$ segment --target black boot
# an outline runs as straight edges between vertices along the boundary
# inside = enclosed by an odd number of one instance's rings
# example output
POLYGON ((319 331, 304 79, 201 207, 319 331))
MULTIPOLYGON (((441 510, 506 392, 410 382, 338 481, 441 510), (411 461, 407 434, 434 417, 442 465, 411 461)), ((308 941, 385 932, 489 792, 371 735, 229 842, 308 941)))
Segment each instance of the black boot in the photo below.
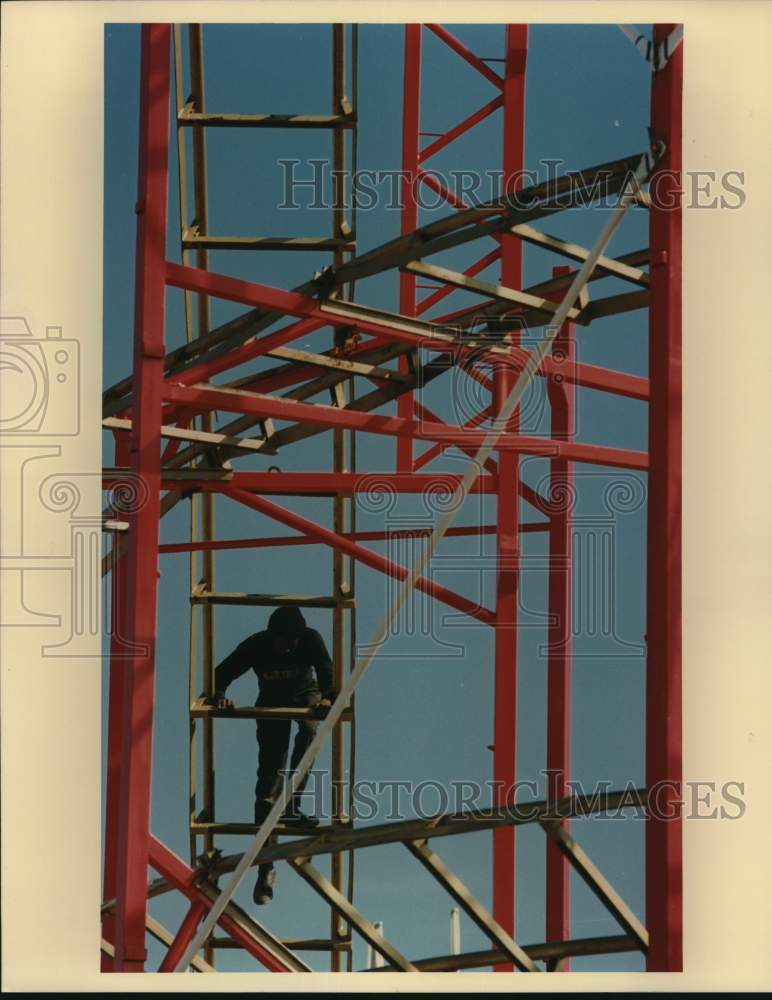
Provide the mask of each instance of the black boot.
POLYGON ((253 892, 253 900, 256 905, 264 905, 273 899, 273 886, 276 880, 276 871, 273 865, 259 867, 257 880, 253 892))

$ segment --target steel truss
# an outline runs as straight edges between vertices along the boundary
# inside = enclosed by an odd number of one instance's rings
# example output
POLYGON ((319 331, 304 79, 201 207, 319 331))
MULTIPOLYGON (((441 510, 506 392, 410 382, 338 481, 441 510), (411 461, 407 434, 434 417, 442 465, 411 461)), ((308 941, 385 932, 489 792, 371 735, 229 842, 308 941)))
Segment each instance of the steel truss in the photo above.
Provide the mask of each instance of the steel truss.
POLYGON ((270 971, 308 971, 297 951, 328 950, 333 971, 352 967, 352 932, 358 933, 394 971, 436 971, 491 966, 500 971, 563 971, 572 956, 640 950, 651 972, 682 969, 680 573, 681 141, 682 47, 676 25, 654 26, 650 147, 634 156, 523 187, 527 25, 507 25, 501 74, 440 25, 405 25, 401 236, 363 254, 356 253, 356 217, 339 186, 334 200, 330 238, 211 235, 207 215, 206 136, 208 127, 329 130, 334 170, 356 172, 357 28, 332 25, 332 95, 330 115, 229 114, 205 109, 202 27, 188 26, 186 87, 183 28, 157 24, 142 27, 141 90, 134 372, 104 393, 104 424, 115 436, 115 462, 104 473, 105 489, 138 493, 125 524, 114 503, 108 510, 113 533, 103 570, 113 575, 107 802, 102 951, 105 971, 144 971, 148 932, 168 948, 160 970, 213 971, 217 948, 242 948, 270 971), (547 768, 552 777, 546 801, 523 807, 501 795, 489 809, 357 829, 351 818, 356 687, 370 660, 356 660, 354 568, 358 561, 402 582, 401 599, 413 586, 495 630, 493 776, 504 790, 514 785, 520 535, 546 531, 549 541, 547 768), (215 608, 220 605, 272 606, 286 602, 331 610, 337 699, 314 741, 332 740, 334 807, 330 825, 309 837, 282 839, 278 802, 263 827, 219 820, 215 813, 214 725, 227 718, 303 718, 310 709, 211 708, 197 694, 213 690, 215 608), (576 461, 648 472, 646 738, 646 788, 584 797, 570 794, 572 509, 566 502, 576 461), (150 791, 158 555, 187 552, 190 560, 190 863, 175 856, 150 830, 150 791), (415 959, 401 954, 354 904, 354 851, 400 842, 490 939, 489 950, 415 959), (387 533, 356 531, 353 499, 361 492, 417 493, 439 484, 461 500, 471 491, 497 497, 496 523, 454 528, 452 511, 430 532, 422 558, 410 569, 366 547, 387 533), (214 584, 216 550, 322 544, 334 552, 330 594, 220 593, 214 584), (634 807, 646 816, 646 927, 641 923, 570 834, 571 817, 634 807), (246 868, 268 860, 283 861, 330 907, 329 937, 280 940, 231 900, 246 868), (428 30, 492 84, 492 100, 442 135, 420 129, 421 46, 428 30), (483 205, 467 206, 425 169, 425 161, 499 109, 503 109, 503 196, 483 205), (603 316, 649 308, 649 379, 575 361, 575 329, 603 316), (498 564, 495 607, 485 608, 423 575, 445 533, 495 535, 498 564), (583 444, 573 439, 576 386, 648 402, 649 452, 583 444), (515 830, 537 822, 546 834, 546 942, 520 946, 515 937, 515 830), (255 252, 310 250, 330 255, 329 264, 291 292, 211 272, 207 257, 211 249, 255 252), (494 889, 488 912, 429 845, 438 837, 491 830, 494 889), (532 226, 567 208, 567 192, 593 202, 602 194, 616 197, 617 207, 593 248, 577 246, 532 226), (463 426, 445 422, 428 408, 427 386, 455 369, 481 384, 491 402, 463 426), (273 456, 297 441, 331 432, 330 472, 247 472, 232 464, 255 452, 273 456), (621 926, 616 937, 571 939, 569 915, 569 869, 575 870, 621 926), (222 541, 215 536, 215 500, 218 495, 270 518, 296 534, 222 541), (165 259, 172 41, 180 185, 180 265, 165 259), (650 212, 650 247, 614 259, 603 253, 614 225, 634 202, 650 212), (521 434, 517 405, 532 378, 545 379, 552 427, 548 438, 521 434), (374 475, 355 472, 355 436, 363 431, 394 439, 397 467, 374 475), (398 312, 376 310, 355 302, 355 282, 397 268, 400 275, 398 312), (550 278, 522 289, 522 244, 540 244, 580 267, 556 266, 550 278), (164 346, 164 297, 169 286, 185 292, 186 344, 169 353, 164 346), (174 934, 148 916, 147 900, 170 890, 184 895, 190 908, 174 934), (285 509, 276 498, 304 495, 331 498, 332 530, 285 509), (189 541, 159 545, 159 519, 185 499, 191 506, 189 541), (436 190, 452 211, 421 227, 411 178, 436 190), (488 241, 487 251, 461 273, 427 258, 476 240, 488 241), (520 453, 550 458, 550 490, 543 496, 520 478, 520 453), (420 471, 451 447, 472 459, 463 477, 420 471), (420 318, 458 288, 480 297, 480 303, 429 321, 420 318), (212 329, 210 301, 214 296, 249 307, 239 318, 212 329), (275 366, 215 386, 212 377, 266 356, 275 366), (592 300, 591 283, 610 274, 629 283, 625 293, 592 300), (290 345, 322 328, 332 330, 331 349, 317 354, 290 345), (216 837, 255 833, 252 849, 224 857, 216 837), (518 330, 540 324, 548 331, 536 347, 524 347, 518 330), (187 132, 191 132, 193 213, 188 206, 187 132), (498 286, 476 277, 495 261, 502 267, 498 286), (329 880, 311 862, 322 853, 333 858, 329 880), (520 520, 520 498, 541 518, 520 520), (204 799, 197 802, 199 756, 204 799), (419 279, 434 285, 419 299, 419 279), (396 401, 396 415, 375 412, 396 401), (216 410, 230 415, 215 427, 216 410))

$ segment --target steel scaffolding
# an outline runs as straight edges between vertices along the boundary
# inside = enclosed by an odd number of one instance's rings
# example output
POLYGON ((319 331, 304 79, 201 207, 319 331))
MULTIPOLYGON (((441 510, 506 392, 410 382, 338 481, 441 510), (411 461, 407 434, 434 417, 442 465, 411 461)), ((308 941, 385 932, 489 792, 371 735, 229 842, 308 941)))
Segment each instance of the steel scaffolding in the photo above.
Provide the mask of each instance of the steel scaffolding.
POLYGON ((497 971, 565 971, 572 956, 641 951, 651 972, 682 969, 680 567, 681 212, 680 207, 682 45, 677 25, 654 25, 653 44, 642 47, 652 69, 650 145, 634 155, 527 186, 523 180, 528 26, 503 24, 504 56, 483 60, 441 25, 405 25, 400 237, 359 254, 354 213, 343 185, 335 185, 330 237, 224 236, 209 233, 206 138, 208 128, 313 129, 329 131, 333 170, 357 176, 357 26, 331 25, 332 89, 330 115, 230 114, 205 110, 202 26, 143 25, 133 373, 105 391, 103 425, 115 435, 115 464, 103 471, 106 489, 129 488, 138 496, 103 563, 113 579, 102 959, 104 971, 144 971, 148 932, 168 948, 160 971, 214 969, 217 948, 242 948, 270 971, 308 971, 300 950, 328 951, 332 970, 352 969, 352 932, 359 934, 392 971, 448 971, 492 965, 497 971), (494 629, 493 777, 500 792, 490 808, 357 828, 353 813, 355 689, 370 660, 357 658, 354 570, 358 561, 494 629), (331 610, 336 700, 316 739, 331 738, 333 807, 330 824, 303 838, 269 818, 262 828, 216 818, 214 726, 232 718, 303 718, 311 709, 212 708, 197 696, 213 691, 215 608, 221 605, 275 606, 286 602, 331 610), (645 472, 647 477, 646 788, 584 797, 570 790, 572 549, 571 483, 575 462, 645 472), (152 723, 159 553, 189 553, 191 597, 190 642, 189 864, 178 857, 150 831, 152 723), (386 843, 402 843, 491 942, 489 950, 424 958, 404 957, 355 906, 354 852, 386 843), (547 798, 526 808, 506 797, 515 782, 518 603, 521 535, 543 531, 548 538, 547 798), (496 498, 496 523, 453 528, 453 510, 439 519, 416 566, 407 568, 366 547, 389 533, 357 531, 354 499, 362 492, 420 493, 439 485, 461 500, 470 492, 496 498), (219 549, 322 545, 334 552, 330 595, 227 593, 216 590, 214 557, 219 549), (328 936, 281 940, 231 900, 244 869, 268 860, 285 861, 331 908, 328 936), (645 927, 570 834, 570 818, 632 806, 646 812, 645 927), (492 99, 452 129, 432 136, 421 129, 422 38, 428 30, 491 84, 492 99), (470 207, 425 169, 426 160, 502 108, 502 197, 470 207), (576 329, 602 317, 643 309, 649 311, 649 378, 576 361, 576 329), (574 432, 576 387, 648 402, 649 452, 578 442, 574 432), (424 574, 443 535, 494 535, 497 558, 495 608, 486 608, 424 574), (516 943, 515 829, 536 822, 546 832, 545 942, 526 946, 516 943), (311 250, 327 257, 327 265, 292 291, 211 272, 207 252, 217 249, 270 252, 311 250), (433 839, 483 830, 492 831, 492 908, 487 910, 429 845, 433 839), (568 208, 576 194, 592 204, 602 193, 617 203, 592 249, 562 240, 532 225, 568 208), (299 441, 331 432, 329 472, 239 471, 232 466, 247 455, 274 455, 299 441), (429 388, 453 370, 475 380, 490 397, 487 406, 463 425, 448 423, 431 410, 429 388), (572 867, 621 926, 618 936, 571 939, 568 878, 572 867), (217 495, 292 529, 291 536, 218 541, 214 522, 217 495), (632 203, 649 212, 650 247, 614 258, 604 252, 614 227, 632 203), (167 260, 169 113, 175 93, 181 264, 167 260), (550 414, 549 437, 521 433, 518 403, 533 378, 544 379, 550 414), (358 280, 399 270, 399 308, 393 314, 355 302, 358 280), (356 472, 357 433, 381 435, 396 442, 396 468, 368 474, 356 472), (523 243, 545 247, 576 265, 555 266, 549 278, 523 289, 523 243), (167 287, 185 293, 186 343, 172 352, 165 348, 164 313, 167 287), (190 907, 175 934, 148 917, 148 899, 170 891, 182 893, 190 907), (326 496, 332 503, 332 530, 281 506, 281 496, 326 496), (189 541, 159 545, 159 520, 184 500, 191 504, 189 541), (435 254, 479 240, 490 244, 462 273, 430 260, 435 254), (520 477, 520 454, 544 456, 550 464, 549 492, 541 494, 520 477), (420 227, 416 189, 424 183, 449 205, 449 214, 420 227), (480 304, 427 320, 420 318, 459 288, 480 297, 480 304), (470 458, 465 476, 421 471, 450 448, 470 458), (214 296, 249 310, 213 329, 210 302, 214 296), (224 856, 216 844, 234 832, 256 835, 251 851, 224 856), (331 349, 317 354, 290 345, 304 335, 329 328, 331 349), (278 365, 215 385, 213 377, 268 356, 278 365), (592 300, 587 285, 611 275, 633 289, 592 300), (502 269, 499 285, 476 277, 496 261, 502 269), (547 330, 537 345, 525 344, 521 331, 542 326, 547 330), (329 880, 311 862, 318 854, 332 858, 329 880), (185 133, 192 132, 192 185, 188 180, 185 133), (521 499, 542 519, 521 521, 521 499), (432 283, 430 294, 418 299, 419 280, 432 283), (396 414, 375 412, 395 401, 396 414), (308 401, 329 392, 329 404, 308 401))

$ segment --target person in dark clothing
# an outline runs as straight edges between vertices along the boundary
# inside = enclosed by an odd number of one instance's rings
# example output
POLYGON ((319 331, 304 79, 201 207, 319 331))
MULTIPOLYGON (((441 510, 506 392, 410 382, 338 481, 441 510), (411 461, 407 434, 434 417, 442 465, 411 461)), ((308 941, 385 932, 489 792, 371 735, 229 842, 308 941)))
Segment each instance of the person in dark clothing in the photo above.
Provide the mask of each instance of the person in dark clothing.
MULTIPOLYGON (((211 702, 220 708, 233 707, 233 702, 224 696, 229 684, 252 668, 258 679, 259 685, 258 707, 311 707, 328 708, 334 698, 332 662, 321 634, 308 626, 299 608, 293 605, 276 609, 270 616, 267 629, 245 638, 215 669, 215 689, 211 702)), ((281 791, 287 761, 292 721, 283 719, 257 720, 258 765, 255 789, 255 824, 262 824, 281 791)), ((315 719, 298 720, 289 769, 294 770, 314 737, 318 724, 315 719)), ((281 819, 289 825, 316 826, 319 820, 300 812, 299 802, 308 777, 308 771, 295 791, 281 819)), ((275 872, 272 864, 260 865, 253 898, 262 904, 272 898, 275 872)))

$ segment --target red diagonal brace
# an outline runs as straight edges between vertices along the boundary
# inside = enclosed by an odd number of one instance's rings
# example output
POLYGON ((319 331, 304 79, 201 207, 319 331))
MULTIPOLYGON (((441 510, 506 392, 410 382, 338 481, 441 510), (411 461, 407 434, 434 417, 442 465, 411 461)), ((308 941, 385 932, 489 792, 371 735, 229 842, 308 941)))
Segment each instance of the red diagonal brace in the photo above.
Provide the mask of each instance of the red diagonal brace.
MULTIPOLYGON (((419 316, 428 310, 458 289, 451 285, 446 285, 423 299, 417 306, 416 312, 419 316)), ((474 277, 500 258, 501 252, 498 246, 488 254, 463 271, 463 274, 469 277, 474 277)))
POLYGON ((489 116, 503 105, 503 98, 501 94, 480 108, 420 152, 418 159, 421 164, 480 122, 489 116))
MULTIPOLYGON (((403 580, 408 576, 409 570, 351 541, 345 537, 321 526, 270 501, 238 489, 231 489, 224 494, 251 508, 352 557, 365 564, 395 579, 403 580)), ((416 589, 487 624, 492 624, 493 616, 491 611, 421 576, 415 584, 416 589)))
MULTIPOLYGON (((446 450, 450 445, 439 443, 432 446, 421 454, 415 461, 415 468, 420 469, 446 450)), ((486 408, 461 425, 466 429, 478 426, 490 417, 490 406, 486 408)), ((416 403, 417 414, 423 419, 438 420, 436 416, 421 403, 416 403)), ((488 459, 485 464, 485 468, 494 478, 497 473, 497 467, 493 459, 488 459)), ((474 456, 474 449, 463 449, 466 454, 474 456)))
POLYGON ((487 66, 458 39, 450 32, 439 24, 427 24, 426 27, 464 60, 495 86, 500 89, 504 89, 504 80, 487 66))
POLYGON ((183 955, 188 945, 194 936, 199 923, 208 908, 204 900, 199 899, 192 902, 186 915, 158 970, 162 973, 173 972, 183 955))
MULTIPOLYGON (((153 868, 193 902, 203 904, 207 911, 212 905, 208 897, 195 886, 196 873, 157 838, 151 836, 149 846, 149 861, 153 868)), ((223 913, 218 922, 224 931, 228 934, 271 972, 292 972, 280 959, 264 948, 242 929, 234 919, 223 913)))
MULTIPOLYGON (((366 318, 337 315, 323 311, 315 299, 306 297, 298 293, 166 262, 166 281, 170 285, 244 304, 311 319, 333 326, 352 326, 374 336, 391 339, 444 353, 452 353, 458 362, 473 352, 475 357, 482 357, 480 347, 467 347, 457 344, 447 344, 428 335, 370 321, 366 318)), ((646 379, 594 366, 575 365, 573 379, 578 385, 604 390, 633 398, 646 399, 648 395, 648 383, 646 379)), ((523 348, 513 348, 511 356, 515 372, 527 360, 528 352, 523 348)), ((553 373, 554 367, 550 358, 546 358, 536 374, 543 376, 553 373)))

